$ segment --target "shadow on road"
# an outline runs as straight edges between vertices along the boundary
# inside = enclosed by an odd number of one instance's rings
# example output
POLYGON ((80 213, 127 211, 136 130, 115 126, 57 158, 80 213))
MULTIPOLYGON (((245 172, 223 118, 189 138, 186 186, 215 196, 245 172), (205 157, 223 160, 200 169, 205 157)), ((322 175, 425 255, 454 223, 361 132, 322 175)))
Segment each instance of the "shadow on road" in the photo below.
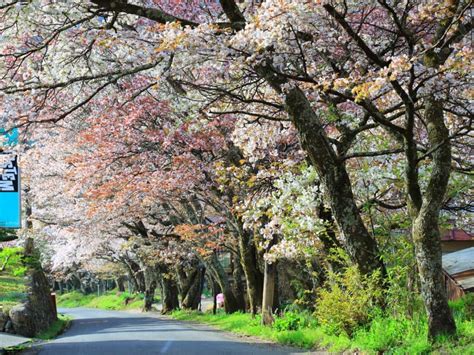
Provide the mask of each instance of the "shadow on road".
POLYGON ((75 317, 69 330, 55 340, 34 347, 35 353, 43 355, 113 355, 177 354, 184 355, 192 354, 213 355, 227 354, 250 355, 276 355, 308 353, 306 351, 253 340, 247 341, 222 331, 199 325, 194 325, 157 316, 148 316, 123 312, 105 311, 79 308, 65 312, 75 317))
MULTIPOLYGON (((128 333, 132 332, 136 332, 140 333, 152 331, 167 332, 176 332, 191 331, 196 332, 197 330, 193 328, 184 328, 182 322, 165 320, 155 318, 138 317, 134 318, 102 318, 82 319, 74 320, 73 324, 76 326, 71 331, 75 334, 79 334, 83 335, 88 334, 96 334, 101 331, 109 333, 113 333, 124 332, 128 333)), ((217 333, 222 331, 213 329, 207 329, 203 327, 199 327, 199 332, 206 332, 217 333)), ((70 336, 70 332, 65 336, 70 336)))
POLYGON ((203 355, 221 355, 276 355, 306 353, 304 350, 287 352, 283 350, 279 347, 266 344, 250 343, 244 343, 228 341, 215 341, 211 342, 205 341, 152 340, 151 340, 142 341, 112 341, 78 342, 71 341, 59 343, 49 343, 39 348, 39 354, 44 355, 56 355, 60 354, 75 355, 131 355, 135 354, 140 355, 150 354, 203 355))

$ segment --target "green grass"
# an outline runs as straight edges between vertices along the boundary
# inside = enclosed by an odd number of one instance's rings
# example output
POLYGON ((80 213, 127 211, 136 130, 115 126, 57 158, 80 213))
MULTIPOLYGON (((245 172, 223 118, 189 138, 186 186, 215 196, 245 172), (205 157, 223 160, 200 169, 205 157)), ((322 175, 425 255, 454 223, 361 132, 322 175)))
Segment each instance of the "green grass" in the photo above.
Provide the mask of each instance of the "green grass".
POLYGON ((22 353, 25 351, 29 353, 28 351, 32 346, 35 342, 35 339, 46 340, 50 340, 55 338, 64 332, 69 326, 72 320, 72 317, 62 314, 58 314, 58 319, 46 330, 37 335, 34 340, 19 345, 6 348, 3 349, 5 355, 22 353))
POLYGON ((332 352, 358 351, 369 354, 383 353, 388 354, 426 354, 430 353, 449 354, 474 354, 474 295, 451 303, 458 330, 457 338, 441 338, 434 344, 430 344, 427 339, 427 318, 423 315, 410 319, 406 318, 382 317, 375 318, 369 325, 356 331, 351 338, 345 334, 335 335, 328 332, 325 328, 320 326, 306 314, 301 316, 302 321, 298 322, 295 313, 290 312, 290 314, 281 318, 277 318, 273 327, 261 326, 261 316, 253 317, 249 314, 238 313, 232 314, 219 313, 215 315, 208 313, 177 311, 173 312, 172 317, 179 320, 192 321, 208 324, 227 331, 248 336, 254 336, 284 344, 309 349, 323 349, 332 352))
POLYGON ((82 307, 96 308, 110 310, 124 310, 141 309, 143 306, 143 295, 132 295, 127 292, 110 291, 103 295, 99 296, 93 294, 85 295, 79 292, 75 291, 58 296, 57 301, 58 306, 67 308, 82 307), (127 298, 131 298, 127 304, 124 303, 127 298))
POLYGON ((7 274, 0 274, 0 294, 4 295, 5 293, 12 292, 22 292, 25 290, 24 279, 23 277, 18 277, 7 274))
POLYGON ((7 311, 13 307, 14 305, 18 304, 26 298, 25 290, 24 277, 17 277, 3 272, 0 276, 0 309, 3 309, 3 311, 7 311))
POLYGON ((320 345, 321 333, 321 329, 316 327, 308 327, 295 330, 278 330, 274 328, 262 326, 260 314, 252 318, 251 314, 237 313, 231 314, 219 313, 215 315, 209 313, 205 313, 184 311, 175 311, 172 315, 173 319, 201 322, 212 325, 220 329, 247 336, 254 336, 274 341, 283 344, 296 346, 309 349, 320 345))
POLYGON ((62 333, 69 325, 72 319, 71 317, 66 315, 60 314, 58 314, 58 318, 48 329, 41 333, 36 336, 36 338, 44 340, 49 340, 54 338, 62 333))

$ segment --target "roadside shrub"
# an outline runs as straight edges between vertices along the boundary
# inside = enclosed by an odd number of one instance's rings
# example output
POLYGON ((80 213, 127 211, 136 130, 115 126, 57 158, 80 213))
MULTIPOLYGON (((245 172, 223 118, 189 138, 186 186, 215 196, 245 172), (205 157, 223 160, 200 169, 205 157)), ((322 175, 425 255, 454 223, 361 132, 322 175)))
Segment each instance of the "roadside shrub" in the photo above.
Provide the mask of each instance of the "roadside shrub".
POLYGON ((302 320, 300 315, 296 313, 292 312, 287 312, 281 317, 276 318, 274 323, 273 326, 276 330, 282 331, 287 330, 298 330, 301 326, 302 320))
POLYGON ((27 267, 23 266, 17 266, 12 272, 13 275, 17 277, 20 277, 25 276, 27 269, 27 267))
POLYGON ((469 294, 459 299, 454 301, 450 301, 450 306, 453 312, 454 317, 459 320, 474 320, 474 294, 469 294))
POLYGON ((465 300, 455 301, 453 308, 459 307, 456 321, 458 328, 458 338, 448 337, 438 340, 436 344, 430 344, 427 336, 428 328, 426 315, 422 312, 416 312, 410 317, 384 314, 379 312, 369 314, 370 322, 354 330, 350 337, 344 332, 337 335, 327 333, 327 327, 323 327, 317 324, 309 312, 294 311, 295 306, 289 306, 283 316, 276 319, 274 327, 268 327, 261 324, 261 316, 241 313, 227 314, 223 313, 217 314, 178 310, 171 313, 174 319, 202 322, 219 328, 228 331, 249 336, 257 336, 265 339, 277 341, 282 344, 302 347, 327 353, 362 354, 462 354, 474 354, 474 321, 461 321, 466 316, 462 313, 465 308, 459 304, 470 304, 465 300))
POLYGON ((304 328, 308 328, 316 326, 316 321, 313 316, 307 312, 300 312, 286 311, 281 317, 277 317, 274 322, 273 326, 276 330, 281 331, 294 330, 298 330, 304 328))
POLYGON ((427 325, 425 317, 416 317, 411 319, 400 317, 389 317, 377 316, 366 327, 358 329, 353 335, 353 347, 365 349, 380 353, 390 352, 394 350, 403 348, 408 353, 412 353, 416 348, 416 353, 430 350, 430 345, 427 339, 427 325))
MULTIPOLYGON (((392 315, 402 317, 411 317, 415 314, 425 312, 424 304, 418 289, 419 278, 416 267, 416 263, 414 251, 414 247, 409 235, 397 235, 397 238, 388 238, 387 244, 384 247, 384 251, 382 257, 387 268, 387 281, 388 288, 385 292, 386 307, 386 311, 392 315)), ((409 227, 404 220, 402 216, 398 216, 403 220, 396 219, 402 226, 409 227)))
POLYGON ((360 326, 366 324, 374 317, 381 312, 377 306, 382 296, 382 290, 380 286, 380 276, 377 272, 369 276, 363 276, 355 265, 349 265, 340 273, 335 273, 328 270, 328 279, 325 286, 320 292, 317 302, 317 307, 315 313, 316 318, 321 325, 325 327, 328 333, 337 334, 345 333, 350 336, 360 326))
MULTIPOLYGON (((21 262, 23 248, 19 247, 8 247, 6 248, 0 249, 0 272, 12 273, 17 269, 22 267, 21 262)), ((21 276, 23 275, 18 275, 21 276)))

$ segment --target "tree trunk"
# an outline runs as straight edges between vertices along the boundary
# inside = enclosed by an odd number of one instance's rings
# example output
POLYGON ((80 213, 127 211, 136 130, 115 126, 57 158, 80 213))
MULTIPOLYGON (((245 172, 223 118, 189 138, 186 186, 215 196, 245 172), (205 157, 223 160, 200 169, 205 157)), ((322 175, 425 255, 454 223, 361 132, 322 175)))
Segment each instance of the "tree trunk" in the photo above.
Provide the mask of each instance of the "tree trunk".
POLYGON ((275 263, 271 263, 265 262, 264 282, 263 293, 262 318, 262 325, 270 325, 274 322, 273 314, 273 310, 275 290, 275 284, 276 268, 277 268, 275 263))
POLYGON ((162 309, 161 314, 167 314, 179 308, 178 292, 179 293, 177 285, 175 281, 171 276, 172 275, 163 274, 161 279, 163 296, 162 303, 162 309))
POLYGON ((198 265, 197 267, 191 275, 192 279, 190 280, 186 295, 182 301, 182 308, 185 309, 197 310, 199 306, 201 299, 201 293, 202 289, 201 289, 203 278, 205 273, 205 269, 202 265, 198 265))
POLYGON ((232 289, 238 304, 239 309, 246 310, 245 293, 245 288, 243 284, 242 280, 244 276, 240 260, 240 256, 231 255, 231 259, 232 265, 233 270, 232 270, 234 282, 232 284, 232 289))
POLYGON ((279 273, 278 264, 275 265, 274 278, 274 290, 273 305, 272 309, 274 314, 280 309, 280 300, 279 273))
POLYGON ((413 236, 415 241, 416 257, 421 283, 421 294, 423 298, 428 317, 429 333, 429 337, 432 339, 439 335, 448 334, 453 334, 457 331, 452 314, 448 304, 445 286, 442 269, 441 256, 441 245, 437 217, 421 214, 417 218, 413 227, 413 236))
POLYGON ((64 292, 64 283, 62 280, 58 282, 59 290, 60 294, 63 294, 64 292))
POLYGON ((140 292, 145 292, 146 288, 146 284, 144 275, 142 270, 141 272, 138 266, 137 271, 135 271, 135 278, 137 282, 137 291, 140 292))
POLYGON ((229 282, 228 277, 224 269, 220 263, 215 252, 214 252, 209 261, 209 270, 212 274, 214 278, 219 285, 224 295, 224 309, 226 313, 233 313, 239 311, 245 311, 245 309, 239 308, 239 304, 236 299, 229 282))
POLYGON ((258 309, 262 306, 263 282, 263 276, 258 267, 257 260, 257 252, 251 235, 243 230, 239 238, 239 249, 241 257, 241 262, 245 275, 247 286, 248 299, 251 313, 254 315, 258 313, 258 309))
POLYGON ((145 292, 143 311, 148 312, 152 310, 152 305, 154 301, 155 292, 156 288, 156 281, 152 280, 148 286, 145 292))
POLYGON ((120 277, 117 277, 116 281, 117 287, 119 292, 125 292, 124 277, 122 276, 118 276, 120 277))
MULTIPOLYGON (((385 280, 386 270, 380 255, 376 241, 372 238, 363 222, 353 195, 351 183, 345 164, 338 156, 332 147, 325 131, 323 123, 302 90, 295 85, 285 93, 285 109, 296 128, 299 134, 301 144, 316 170, 325 189, 334 219, 344 240, 344 247, 352 259, 358 266, 362 273, 367 274, 378 271, 385 280)), ((277 74, 271 67, 271 62, 266 62, 255 67, 256 72, 278 93, 283 94, 282 86, 288 82, 287 78, 277 74)))
POLYGON ((192 279, 193 281, 195 271, 194 269, 187 273, 186 272, 182 266, 180 262, 175 268, 178 284, 179 295, 181 300, 181 307, 183 301, 186 296, 191 285, 192 279))
POLYGON ((131 294, 137 292, 138 292, 138 283, 136 278, 133 274, 133 272, 129 273, 129 282, 128 280, 129 291, 131 294))
POLYGON ((134 286, 136 292, 145 292, 146 287, 145 280, 143 273, 143 272, 140 267, 137 263, 131 260, 127 260, 127 265, 129 269, 129 274, 133 282, 134 286))
POLYGON ((107 285, 107 289, 110 291, 116 288, 117 286, 117 284, 115 280, 113 279, 109 280, 111 281, 108 280, 107 285))
MULTIPOLYGON (((321 204, 318 209, 318 216, 323 220, 328 223, 329 227, 327 228, 326 233, 323 233, 319 238, 323 245, 323 249, 326 254, 329 255, 334 251, 338 249, 343 247, 337 238, 335 231, 336 226, 334 226, 334 222, 332 214, 330 209, 325 208, 323 204, 321 204)), ((342 262, 337 258, 329 258, 328 265, 333 272, 340 271, 344 266, 342 262)))
POLYGON ((409 201, 410 210, 413 221, 412 232, 421 284, 421 291, 428 317, 429 338, 433 339, 440 335, 452 334, 456 333, 456 327, 447 299, 442 270, 442 261, 441 238, 439 230, 439 214, 448 185, 451 168, 451 147, 449 141, 449 132, 444 123, 443 107, 441 102, 433 98, 428 98, 425 102, 425 113, 424 118, 427 123, 430 146, 435 149, 432 155, 432 169, 430 179, 422 200, 418 202, 413 196, 421 195, 418 181, 413 181, 407 173, 407 180, 408 190, 412 197, 409 201))
POLYGON ((71 273, 70 272, 68 281, 71 285, 73 290, 77 290, 81 291, 81 282, 78 276, 74 273, 71 273))
POLYGON ((333 216, 344 240, 345 248, 362 273, 369 274, 378 270, 384 278, 386 273, 376 242, 371 236, 362 220, 354 198, 350 179, 344 162, 339 159, 333 149, 324 131, 324 126, 304 94, 299 88, 295 87, 286 94, 286 109, 299 133, 301 143, 318 173, 326 192, 333 216))
POLYGON ((213 277, 209 277, 210 281, 210 282, 212 285, 213 303, 213 314, 215 315, 217 312, 217 296, 220 292, 220 288, 218 284, 214 279, 213 277))
POLYGON ((157 274, 157 270, 153 267, 142 264, 140 265, 140 270, 144 271, 141 273, 144 277, 145 282, 144 303, 142 311, 146 312, 151 311, 154 300, 155 291, 157 286, 156 280, 157 274))
MULTIPOLYGON (((273 311, 275 292, 275 283, 276 277, 277 267, 276 263, 270 263, 266 261, 265 263, 264 276, 263 292, 262 317, 262 325, 271 325, 274 320, 273 315, 273 311)), ((275 234, 272 239, 269 243, 266 249, 267 254, 273 245, 275 245, 277 241, 277 237, 275 234)))

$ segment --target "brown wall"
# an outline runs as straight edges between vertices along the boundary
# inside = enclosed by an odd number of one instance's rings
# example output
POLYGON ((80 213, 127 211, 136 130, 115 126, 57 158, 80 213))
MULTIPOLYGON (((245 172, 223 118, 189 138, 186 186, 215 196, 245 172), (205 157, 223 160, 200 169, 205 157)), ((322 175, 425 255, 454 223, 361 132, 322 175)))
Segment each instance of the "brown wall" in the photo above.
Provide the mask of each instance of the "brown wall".
POLYGON ((454 280, 446 274, 444 275, 445 279, 445 283, 448 297, 449 300, 455 300, 461 297, 465 294, 463 290, 460 286, 456 284, 454 280))
POLYGON ((441 242, 442 246, 442 250, 443 254, 449 253, 453 252, 472 247, 474 247, 474 241, 443 241, 441 242))

